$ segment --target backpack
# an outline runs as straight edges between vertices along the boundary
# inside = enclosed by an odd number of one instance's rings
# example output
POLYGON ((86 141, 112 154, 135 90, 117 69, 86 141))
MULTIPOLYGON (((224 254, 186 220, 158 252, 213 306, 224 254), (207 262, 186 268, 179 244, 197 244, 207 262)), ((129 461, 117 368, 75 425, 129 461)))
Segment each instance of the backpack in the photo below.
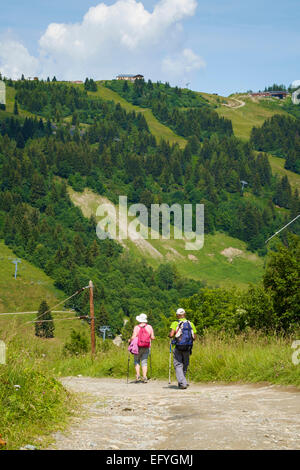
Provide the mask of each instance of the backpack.
POLYGON ((147 325, 143 326, 139 326, 140 329, 138 335, 138 347, 145 348, 149 348, 150 346, 150 334, 146 329, 146 327, 147 325))
POLYGON ((181 351, 187 351, 192 349, 193 343, 194 334, 190 323, 187 319, 187 321, 180 321, 177 327, 175 335, 175 340, 176 348, 181 351))

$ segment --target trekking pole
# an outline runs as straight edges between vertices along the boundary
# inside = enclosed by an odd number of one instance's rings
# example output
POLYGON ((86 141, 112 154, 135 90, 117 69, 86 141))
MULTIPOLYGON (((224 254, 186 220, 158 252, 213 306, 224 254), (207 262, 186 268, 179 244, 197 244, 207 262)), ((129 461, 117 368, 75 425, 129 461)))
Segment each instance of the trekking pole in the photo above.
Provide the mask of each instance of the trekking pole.
POLYGON ((127 383, 128 385, 129 376, 129 372, 130 358, 130 353, 128 350, 128 359, 127 374, 127 383))
POLYGON ((153 378, 152 377, 152 365, 151 352, 151 348, 150 350, 150 354, 149 358, 150 364, 150 375, 149 379, 153 378))
POLYGON ((172 350, 171 346, 172 344, 172 340, 170 340, 170 346, 169 361, 169 384, 171 384, 171 354, 172 350))

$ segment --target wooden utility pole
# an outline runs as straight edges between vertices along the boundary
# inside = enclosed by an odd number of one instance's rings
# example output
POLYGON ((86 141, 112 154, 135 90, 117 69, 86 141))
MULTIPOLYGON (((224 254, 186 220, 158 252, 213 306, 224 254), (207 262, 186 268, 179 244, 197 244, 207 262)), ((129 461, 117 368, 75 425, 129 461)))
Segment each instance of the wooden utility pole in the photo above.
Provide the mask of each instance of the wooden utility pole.
POLYGON ((91 280, 89 282, 90 302, 90 309, 91 329, 91 351, 92 357, 94 357, 95 351, 95 322, 94 311, 93 292, 93 284, 91 280))

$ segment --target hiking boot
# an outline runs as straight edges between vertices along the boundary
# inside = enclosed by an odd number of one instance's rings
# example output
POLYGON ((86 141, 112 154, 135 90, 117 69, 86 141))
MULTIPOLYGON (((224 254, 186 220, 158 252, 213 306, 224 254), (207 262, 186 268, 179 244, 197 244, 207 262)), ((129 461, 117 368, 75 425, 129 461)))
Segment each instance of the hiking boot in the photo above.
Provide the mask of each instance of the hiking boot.
POLYGON ((139 383, 143 380, 142 379, 140 376, 136 378, 135 383, 139 383))
POLYGON ((141 377, 141 381, 144 383, 147 383, 148 381, 147 377, 143 377, 142 379, 141 377))
POLYGON ((178 388, 181 389, 187 389, 187 385, 180 385, 182 384, 178 385, 178 388))

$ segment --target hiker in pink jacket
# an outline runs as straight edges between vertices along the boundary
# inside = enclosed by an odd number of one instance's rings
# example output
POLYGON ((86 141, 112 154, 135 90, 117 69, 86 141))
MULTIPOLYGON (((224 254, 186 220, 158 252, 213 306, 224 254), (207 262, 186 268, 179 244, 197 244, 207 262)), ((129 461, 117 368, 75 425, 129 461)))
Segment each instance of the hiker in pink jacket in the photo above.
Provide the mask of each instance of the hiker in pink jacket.
POLYGON ((130 342, 137 338, 138 350, 139 348, 138 354, 134 354, 134 361, 136 373, 136 381, 139 382, 141 381, 145 383, 147 382, 147 365, 148 357, 150 352, 151 344, 151 340, 155 339, 153 328, 148 324, 147 319, 147 315, 143 313, 136 317, 136 319, 140 325, 135 326, 130 342), (140 363, 142 368, 143 377, 140 376, 140 363))

